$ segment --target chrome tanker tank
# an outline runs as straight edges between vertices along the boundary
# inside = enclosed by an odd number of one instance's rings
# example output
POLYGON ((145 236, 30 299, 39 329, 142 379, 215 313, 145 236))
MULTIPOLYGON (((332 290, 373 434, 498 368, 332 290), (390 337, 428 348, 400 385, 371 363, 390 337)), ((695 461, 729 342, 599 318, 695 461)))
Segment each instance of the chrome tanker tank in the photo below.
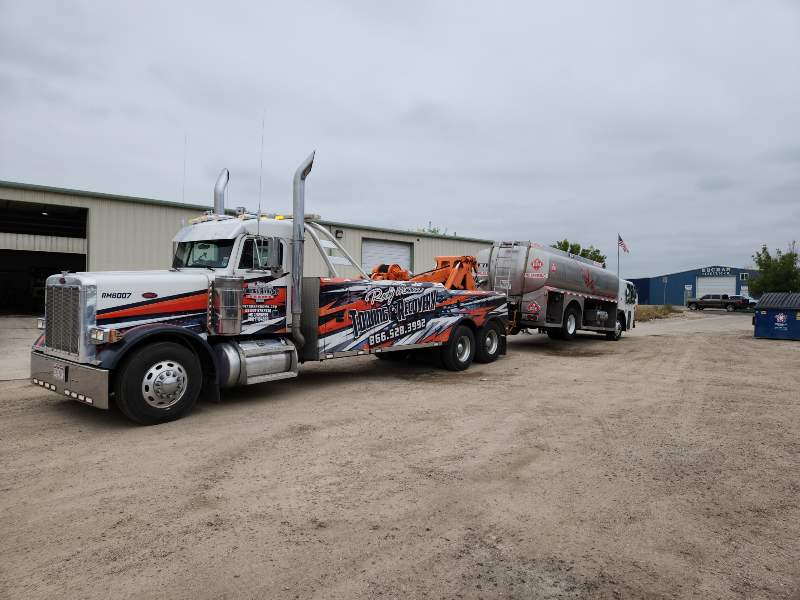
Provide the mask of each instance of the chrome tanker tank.
POLYGON ((492 290, 505 293, 511 298, 523 296, 546 287, 616 300, 619 288, 619 281, 617 276, 603 268, 601 264, 581 257, 533 242, 498 242, 488 249, 481 251, 478 255, 478 286, 482 289, 492 290))

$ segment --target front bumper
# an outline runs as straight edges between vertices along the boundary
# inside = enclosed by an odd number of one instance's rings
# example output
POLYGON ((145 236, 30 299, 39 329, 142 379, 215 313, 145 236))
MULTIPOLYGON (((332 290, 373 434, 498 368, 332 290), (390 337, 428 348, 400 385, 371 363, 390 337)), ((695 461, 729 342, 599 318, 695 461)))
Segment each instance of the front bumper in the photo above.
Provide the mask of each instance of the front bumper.
POLYGON ((37 351, 31 351, 31 379, 33 383, 67 397, 101 409, 109 409, 109 371, 49 356, 37 351))

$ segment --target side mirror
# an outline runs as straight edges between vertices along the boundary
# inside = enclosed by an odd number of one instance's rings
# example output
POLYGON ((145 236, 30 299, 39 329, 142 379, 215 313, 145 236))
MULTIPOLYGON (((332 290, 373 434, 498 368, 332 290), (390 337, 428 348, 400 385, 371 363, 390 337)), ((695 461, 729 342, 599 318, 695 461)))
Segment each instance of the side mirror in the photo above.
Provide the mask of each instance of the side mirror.
POLYGON ((271 237, 266 239, 267 253, 267 259, 264 268, 274 271, 282 271, 282 257, 281 240, 277 237, 271 237))

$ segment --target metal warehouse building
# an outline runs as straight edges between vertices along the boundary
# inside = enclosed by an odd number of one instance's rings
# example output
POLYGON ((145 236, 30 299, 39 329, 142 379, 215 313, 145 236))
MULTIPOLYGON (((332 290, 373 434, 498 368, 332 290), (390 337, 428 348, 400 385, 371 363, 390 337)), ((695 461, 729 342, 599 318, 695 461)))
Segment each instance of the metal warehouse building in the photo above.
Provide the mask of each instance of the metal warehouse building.
POLYGON ((640 304, 666 304, 678 306, 686 304, 689 298, 702 296, 708 294, 749 295, 749 280, 759 275, 757 270, 725 266, 710 266, 653 277, 631 279, 637 289, 640 304))
MULTIPOLYGON (((164 269, 170 266, 173 251, 172 238, 181 226, 211 207, 157 200, 9 182, 0 183, 0 311, 30 312, 39 310, 43 303, 45 277, 59 271, 164 269)), ((413 232, 321 220, 320 224, 329 229, 354 258, 361 261, 367 270, 380 263, 395 263, 416 272, 434 267, 434 257, 441 255, 472 255, 491 244, 491 240, 413 232)), ((316 248, 307 239, 305 273, 309 276, 324 276, 328 273, 316 248)))

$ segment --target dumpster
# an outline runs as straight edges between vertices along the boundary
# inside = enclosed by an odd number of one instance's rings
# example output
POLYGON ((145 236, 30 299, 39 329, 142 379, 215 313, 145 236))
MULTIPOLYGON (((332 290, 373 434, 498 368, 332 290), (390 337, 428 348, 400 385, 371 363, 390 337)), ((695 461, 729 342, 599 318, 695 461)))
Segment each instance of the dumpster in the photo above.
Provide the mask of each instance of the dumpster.
POLYGON ((800 340, 800 293, 769 292, 764 294, 756 304, 754 318, 754 337, 758 338, 779 339, 800 340))

